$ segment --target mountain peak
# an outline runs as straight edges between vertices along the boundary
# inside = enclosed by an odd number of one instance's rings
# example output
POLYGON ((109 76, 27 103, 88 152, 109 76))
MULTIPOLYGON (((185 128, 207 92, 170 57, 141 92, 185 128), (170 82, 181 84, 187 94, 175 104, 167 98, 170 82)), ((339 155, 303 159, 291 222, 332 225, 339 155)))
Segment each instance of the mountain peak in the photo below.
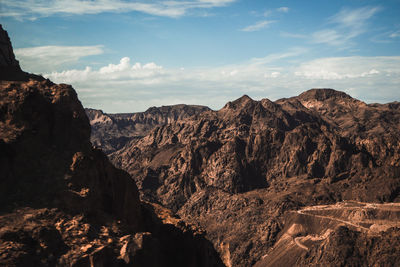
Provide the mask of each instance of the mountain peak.
POLYGON ((0 67, 2 68, 6 67, 11 68, 22 71, 21 70, 19 64, 19 63, 15 58, 15 54, 14 56, 12 45, 9 37, 7 31, 4 30, 1 24, 0 25, 0 67))
POLYGON ((244 95, 234 101, 236 103, 243 103, 248 101, 252 101, 254 100, 247 95, 245 93, 244 95))
POLYGON ((5 31, 0 23, 0 80, 13 81, 27 81, 31 78, 40 81, 44 80, 44 78, 40 76, 26 73, 21 70, 18 60, 16 60, 10 38, 6 30, 5 31))
POLYGON ((255 101, 247 95, 246 94, 233 101, 228 102, 223 108, 224 109, 236 109, 240 107, 244 107, 247 103, 255 101))
POLYGON ((314 88, 300 94, 299 97, 300 98, 304 100, 315 100, 322 101, 333 98, 343 98, 352 99, 352 97, 347 94, 343 92, 328 88, 314 88))

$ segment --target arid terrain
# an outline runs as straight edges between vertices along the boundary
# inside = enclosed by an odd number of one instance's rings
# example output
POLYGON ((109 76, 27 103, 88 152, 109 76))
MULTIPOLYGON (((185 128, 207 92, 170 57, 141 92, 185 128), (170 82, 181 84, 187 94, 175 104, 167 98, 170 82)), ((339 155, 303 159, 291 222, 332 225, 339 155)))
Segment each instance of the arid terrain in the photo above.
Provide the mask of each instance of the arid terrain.
POLYGON ((120 149, 130 140, 140 138, 148 134, 153 128, 177 121, 183 119, 210 109, 204 106, 184 105, 173 105, 175 106, 152 107, 144 112, 135 113, 113 114, 107 114, 99 110, 86 108, 85 111, 90 121, 92 130, 91 139, 92 144, 98 147, 107 154, 114 152, 120 149))
POLYGON ((216 111, 202 106, 181 105, 154 107, 140 113, 108 114, 98 110, 83 108, 74 89, 70 85, 54 83, 43 77, 23 72, 15 58, 7 32, 0 28, 0 170, 0 266, 7 266, 300 266, 400 266, 400 103, 367 104, 345 93, 331 89, 311 89, 297 96, 271 101, 267 98, 257 101, 245 95, 216 111))
MULTIPOLYGON (((154 128, 147 136, 129 141, 123 148, 108 156, 115 165, 129 172, 137 183, 142 199, 158 203, 172 209, 184 220, 205 229, 208 238, 219 252, 226 266, 249 266, 254 264, 270 251, 286 226, 286 213, 316 205, 337 203, 343 201, 361 201, 375 203, 399 201, 400 180, 399 133, 400 106, 398 102, 383 104, 367 104, 339 91, 331 89, 313 89, 294 97, 273 102, 267 99, 256 101, 247 96, 228 103, 218 111, 209 110, 166 125, 154 128)), ((394 264, 399 261, 394 253, 385 264, 394 264)), ((370 247, 372 251, 380 247, 370 247)), ((365 260, 360 258, 360 264, 365 260)))
POLYGON ((185 223, 168 210, 156 204, 141 202, 135 183, 127 173, 114 167, 100 150, 93 148, 90 142, 90 126, 89 121, 75 91, 71 86, 63 84, 55 84, 41 77, 22 72, 14 56, 9 38, 6 32, 0 27, 1 52, 0 62, 1 68, 9 71, 0 82, 0 266, 224 266, 216 252, 201 230, 185 223))

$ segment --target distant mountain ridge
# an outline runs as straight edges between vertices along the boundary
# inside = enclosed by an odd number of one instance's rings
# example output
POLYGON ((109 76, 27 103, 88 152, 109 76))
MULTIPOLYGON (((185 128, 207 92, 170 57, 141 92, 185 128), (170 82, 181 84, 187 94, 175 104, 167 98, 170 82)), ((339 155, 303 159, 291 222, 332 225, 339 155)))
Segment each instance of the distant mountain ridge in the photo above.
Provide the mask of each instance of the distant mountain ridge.
POLYGON ((130 140, 135 138, 142 137, 149 133, 153 128, 174 122, 178 120, 182 120, 199 113, 210 110, 208 107, 196 105, 188 105, 181 104, 177 105, 157 107, 152 107, 144 112, 111 114, 99 110, 87 108, 85 110, 90 122, 92 130, 91 141, 94 145, 102 149, 107 154, 114 152, 122 147, 130 140))
MULTIPOLYGON (((284 225, 286 212, 308 206, 323 204, 333 204, 340 201, 391 202, 400 202, 400 113, 398 102, 383 104, 367 104, 342 92, 331 89, 312 89, 294 97, 272 101, 265 99, 256 101, 245 95, 235 101, 229 102, 220 110, 203 112, 181 121, 177 121, 155 128, 142 138, 131 140, 121 149, 109 155, 113 163, 129 172, 136 181, 143 199, 158 202, 177 212, 184 220, 198 225, 206 230, 209 239, 219 251, 227 266, 251 266, 261 259, 278 239, 284 225)), ((394 256, 384 259, 390 262, 400 262, 400 258, 394 256)), ((300 266, 314 260, 302 258, 300 266)), ((304 258, 305 249, 294 252, 304 258)))

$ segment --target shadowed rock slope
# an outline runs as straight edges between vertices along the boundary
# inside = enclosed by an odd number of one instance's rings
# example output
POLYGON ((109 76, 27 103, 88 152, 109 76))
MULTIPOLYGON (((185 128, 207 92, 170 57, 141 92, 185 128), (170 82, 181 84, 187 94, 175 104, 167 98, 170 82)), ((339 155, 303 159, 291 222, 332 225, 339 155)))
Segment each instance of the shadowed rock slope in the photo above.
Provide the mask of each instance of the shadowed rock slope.
POLYGON ((182 105, 177 105, 157 107, 152 107, 144 112, 133 113, 111 114, 104 113, 100 110, 90 109, 85 109, 87 115, 90 121, 92 130, 91 139, 92 144, 102 149, 107 155, 120 149, 124 146, 132 139, 136 139, 145 136, 154 128, 183 119, 210 109, 204 106, 188 105, 182 105))
MULTIPOLYGON (((58 85, 42 78, 25 81, 14 81, 12 76, 0 82, 0 266, 221 266, 222 264, 211 244, 205 239, 202 231, 180 220, 170 211, 155 204, 140 202, 139 195, 135 182, 126 172, 115 168, 101 151, 93 148, 90 142, 90 124, 83 108, 71 86, 63 84, 58 85)), ((18 71, 19 67, 14 59, 11 71, 19 77, 18 71)), ((0 36, 8 35, 0 29, 0 36)))
POLYGON ((136 179, 142 199, 158 202, 175 211, 186 221, 199 225, 207 230, 207 236, 213 243, 227 266, 249 266, 256 263, 275 244, 284 224, 284 212, 310 205, 333 203, 344 200, 357 200, 370 202, 399 201, 400 183, 400 166, 399 127, 400 111, 398 102, 386 104, 366 104, 344 93, 329 89, 312 89, 296 97, 273 102, 267 99, 256 101, 246 96, 226 104, 220 111, 207 111, 189 118, 156 128, 143 138, 130 141, 125 147, 109 156, 115 164, 128 171, 136 179))

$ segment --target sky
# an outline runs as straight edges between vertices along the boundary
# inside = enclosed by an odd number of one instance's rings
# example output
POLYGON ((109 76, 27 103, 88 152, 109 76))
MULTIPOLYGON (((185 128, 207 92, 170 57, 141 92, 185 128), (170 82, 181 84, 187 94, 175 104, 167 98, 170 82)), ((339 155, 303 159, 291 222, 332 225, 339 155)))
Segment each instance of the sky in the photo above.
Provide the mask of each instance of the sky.
POLYGON ((0 22, 8 32, 14 48, 14 53, 25 71, 41 74, 57 83, 67 83, 73 85, 83 105, 112 113, 145 111, 148 107, 183 103, 205 105, 219 110, 226 103, 246 94, 257 100, 264 98, 273 100, 297 95, 311 88, 331 88, 343 91, 367 103, 400 101, 400 0, 377 1, 373 0, 212 0, 130 0, 0 0, 0 22))

